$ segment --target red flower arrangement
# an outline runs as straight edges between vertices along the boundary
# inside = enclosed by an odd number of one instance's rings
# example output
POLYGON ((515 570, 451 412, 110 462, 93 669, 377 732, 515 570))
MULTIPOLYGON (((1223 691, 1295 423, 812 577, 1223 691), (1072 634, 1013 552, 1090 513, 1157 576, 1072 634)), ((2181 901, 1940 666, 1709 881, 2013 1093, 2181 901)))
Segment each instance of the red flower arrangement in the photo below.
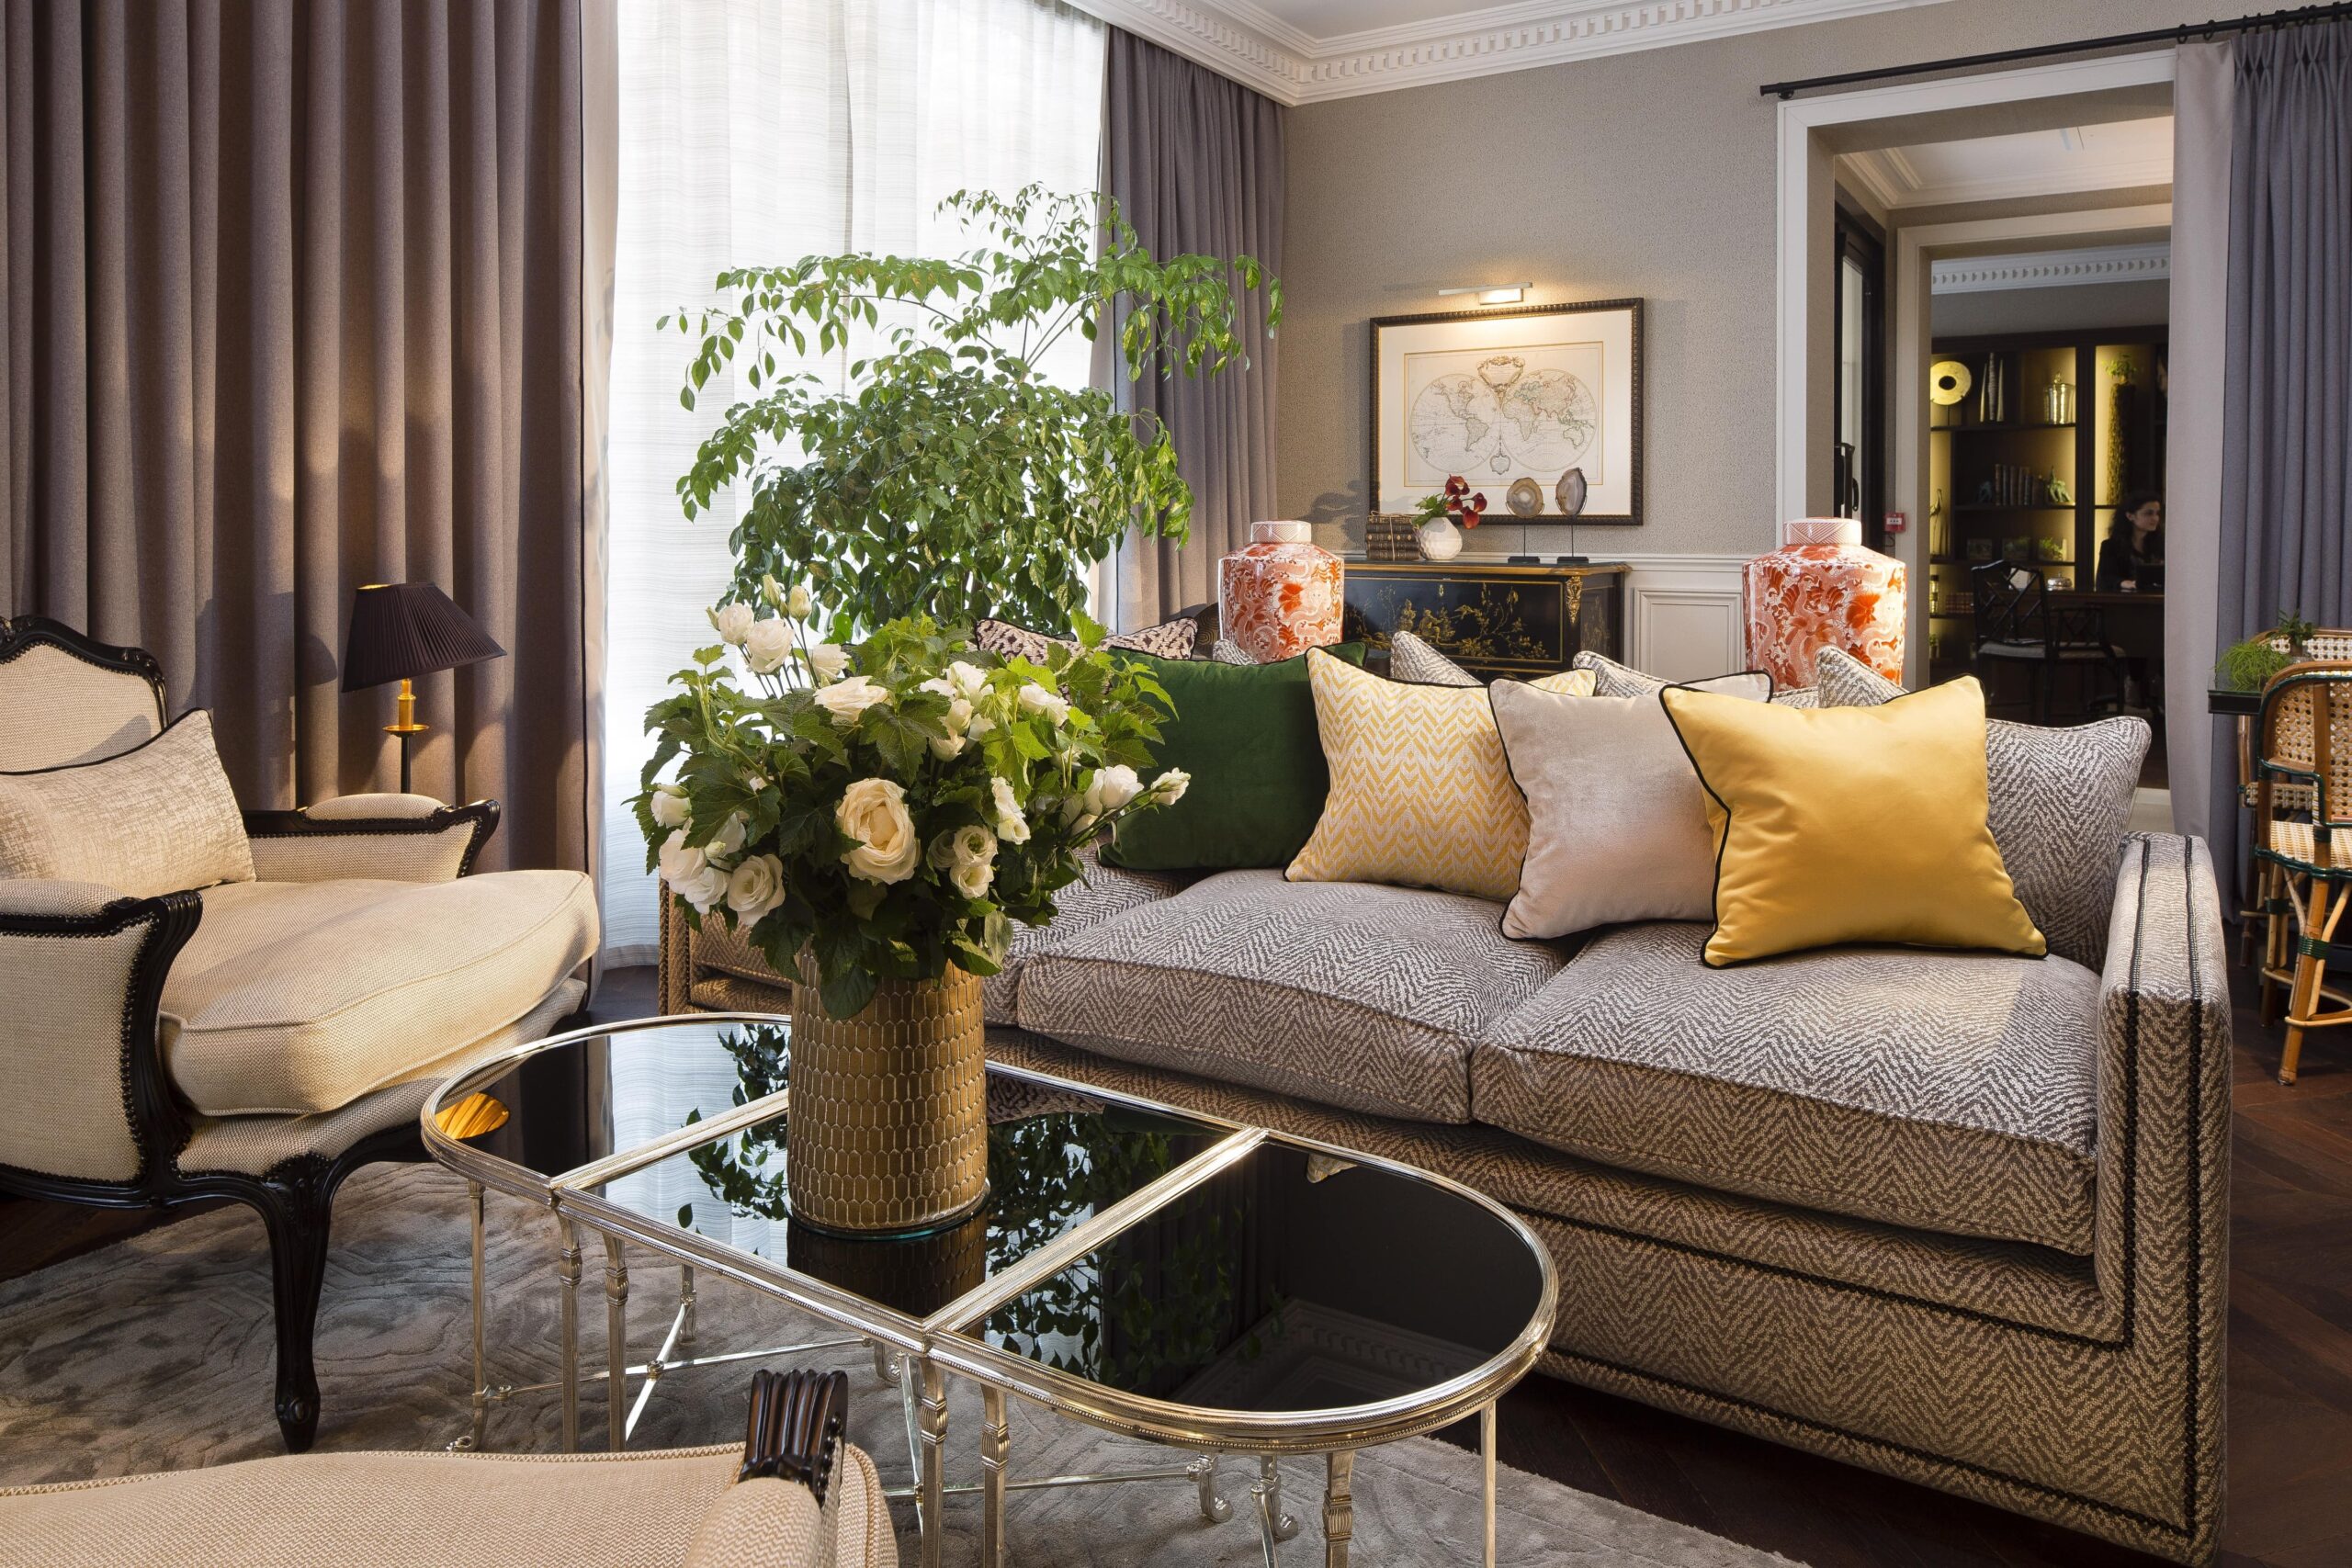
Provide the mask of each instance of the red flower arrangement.
POLYGON ((1478 526, 1488 503, 1483 492, 1472 492, 1463 475, 1449 476, 1441 493, 1423 498, 1417 510, 1419 522, 1424 525, 1443 515, 1465 529, 1474 529, 1478 526))

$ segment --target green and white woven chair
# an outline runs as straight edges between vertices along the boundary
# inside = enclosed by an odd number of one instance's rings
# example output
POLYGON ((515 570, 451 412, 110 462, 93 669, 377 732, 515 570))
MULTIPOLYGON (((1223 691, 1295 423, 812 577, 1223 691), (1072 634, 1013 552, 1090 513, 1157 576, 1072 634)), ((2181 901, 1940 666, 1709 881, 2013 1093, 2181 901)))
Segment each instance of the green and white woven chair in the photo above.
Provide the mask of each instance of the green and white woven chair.
POLYGON ((2352 891, 2352 660, 2316 660, 2290 666, 2266 683, 2258 719, 2254 804, 2258 897, 2265 913, 2266 949, 2262 969, 2267 1008, 2273 987, 2286 987, 2286 1035, 2278 1074, 2281 1083, 2294 1083, 2306 1031, 2352 1022, 2352 992, 2326 981, 2326 958, 2352 891))

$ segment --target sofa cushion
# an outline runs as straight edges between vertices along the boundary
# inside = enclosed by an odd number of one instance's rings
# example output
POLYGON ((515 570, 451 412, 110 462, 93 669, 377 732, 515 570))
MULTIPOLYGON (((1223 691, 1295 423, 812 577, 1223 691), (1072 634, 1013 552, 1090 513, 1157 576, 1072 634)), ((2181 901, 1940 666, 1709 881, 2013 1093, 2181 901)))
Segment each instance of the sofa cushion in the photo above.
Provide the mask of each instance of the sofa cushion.
MULTIPOLYGON (((2077 726, 2052 728, 1987 718, 1988 824, 2021 904, 2042 932, 2052 953, 2096 968, 2104 961, 2115 881, 2143 762, 2150 739, 2150 726, 2136 716, 2116 716, 2077 726)), ((1818 687, 1824 705, 1875 706, 1905 694, 1905 689, 1838 649, 1824 648, 1816 657, 1818 687)))
POLYGON ((209 1116, 330 1111, 376 1089, 428 1076, 474 1042, 529 1012, 595 949, 599 927, 591 884, 577 872, 536 870, 483 874, 439 884, 359 880, 228 884, 206 892, 201 922, 166 976, 162 1000, 164 1047, 171 1077, 196 1110, 209 1116))
POLYGON ((1275 871, 1219 873, 1180 894, 1111 918, 1031 957, 1021 976, 1018 1018, 1022 1027, 1114 1057, 1300 1096, 1331 1105, 1427 1122, 1464 1122, 1470 1119, 1469 1054, 1483 1027, 1557 974, 1564 960, 1552 945, 1512 942, 1498 933, 1498 905, 1465 897, 1376 886, 1288 883, 1275 871))
POLYGON ((1489 1028, 1472 1062, 1472 1104, 1479 1121, 1588 1158, 1699 1184, 1938 1232, 2030 1242, 2086 1255, 2092 1248, 2098 976, 2066 959, 1874 948, 1814 952, 1723 970, 1701 964, 1707 926, 1676 922, 1624 928, 1595 939, 1557 978, 1489 1028))
POLYGON ((1103 863, 1093 846, 1080 850, 1080 879, 1055 895, 1056 919, 1046 928, 1014 922, 1006 962, 999 975, 984 979, 983 1019, 989 1024, 1012 1025, 1017 1022, 1020 975, 1032 957, 1112 917, 1138 907, 1173 897, 1195 879, 1182 874, 1132 872, 1103 863))

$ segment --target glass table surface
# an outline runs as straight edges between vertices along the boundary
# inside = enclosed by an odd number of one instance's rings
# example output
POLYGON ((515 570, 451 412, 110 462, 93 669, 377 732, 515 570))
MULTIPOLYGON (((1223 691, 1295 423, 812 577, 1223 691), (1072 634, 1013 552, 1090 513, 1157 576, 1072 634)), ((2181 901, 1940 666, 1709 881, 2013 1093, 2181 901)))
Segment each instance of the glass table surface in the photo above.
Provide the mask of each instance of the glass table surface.
POLYGON ((1359 1408, 1437 1389, 1514 1353, 1544 1307, 1546 1275, 1521 1231, 1487 1205, 1449 1186, 1384 1165, 1357 1163, 1270 1139, 1203 1184, 1142 1217, 1069 1266, 959 1327, 965 1338, 1102 1388, 1200 1411, 1288 1415, 1359 1408))
POLYGON ((648 1164, 572 1190, 598 1211, 611 1210, 698 1236, 887 1307, 920 1323, 1109 1208, 1206 1152, 1232 1134, 1228 1127, 1117 1102, 996 1071, 989 1081, 989 1196, 972 1217, 946 1229, 917 1236, 843 1237, 810 1228, 790 1213, 786 1143, 788 1114, 776 1115, 648 1164))

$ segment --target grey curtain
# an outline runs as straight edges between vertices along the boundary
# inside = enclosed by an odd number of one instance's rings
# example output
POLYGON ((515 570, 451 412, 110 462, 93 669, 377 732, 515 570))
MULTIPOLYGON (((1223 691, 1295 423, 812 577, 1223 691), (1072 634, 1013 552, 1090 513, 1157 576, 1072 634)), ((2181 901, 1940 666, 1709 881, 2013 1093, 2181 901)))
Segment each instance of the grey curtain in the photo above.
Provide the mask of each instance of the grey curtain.
MULTIPOLYGON (((1115 27, 1109 29, 1101 187, 1116 200, 1152 254, 1253 255, 1278 275, 1282 265, 1284 195, 1283 109, 1265 96, 1115 27)), ((1250 522, 1274 516, 1276 345, 1260 313, 1246 329, 1250 364, 1204 379, 1152 371, 1130 382, 1116 365, 1114 329, 1098 335, 1095 375, 1129 406, 1157 414, 1169 429, 1195 502, 1189 540, 1182 548, 1154 537, 1130 537, 1115 557, 1118 626, 1130 629, 1155 623, 1185 605, 1215 599, 1216 558, 1248 539, 1250 522)))
POLYGON ((0 82, 5 82, 5 331, 0 331, 0 604, 152 649, 168 671, 172 705, 211 707, 228 771, 246 806, 282 807, 391 783, 389 690, 340 695, 337 669, 352 590, 368 581, 436 581, 510 651, 506 659, 419 682, 421 716, 435 725, 416 756, 416 788, 450 799, 498 795, 506 808, 492 863, 589 866, 595 685, 584 649, 594 558, 582 525, 580 39, 577 0, 401 4, 395 0, 0 0, 0 82))
MULTIPOLYGON (((2216 636, 2224 646, 2259 630, 2290 609, 2325 626, 2352 622, 2352 23, 2334 22, 2246 34, 2236 39, 2232 152, 2228 304, 2216 615, 2216 636)), ((2216 852, 2235 830, 2236 811, 2214 791, 2216 852)))

